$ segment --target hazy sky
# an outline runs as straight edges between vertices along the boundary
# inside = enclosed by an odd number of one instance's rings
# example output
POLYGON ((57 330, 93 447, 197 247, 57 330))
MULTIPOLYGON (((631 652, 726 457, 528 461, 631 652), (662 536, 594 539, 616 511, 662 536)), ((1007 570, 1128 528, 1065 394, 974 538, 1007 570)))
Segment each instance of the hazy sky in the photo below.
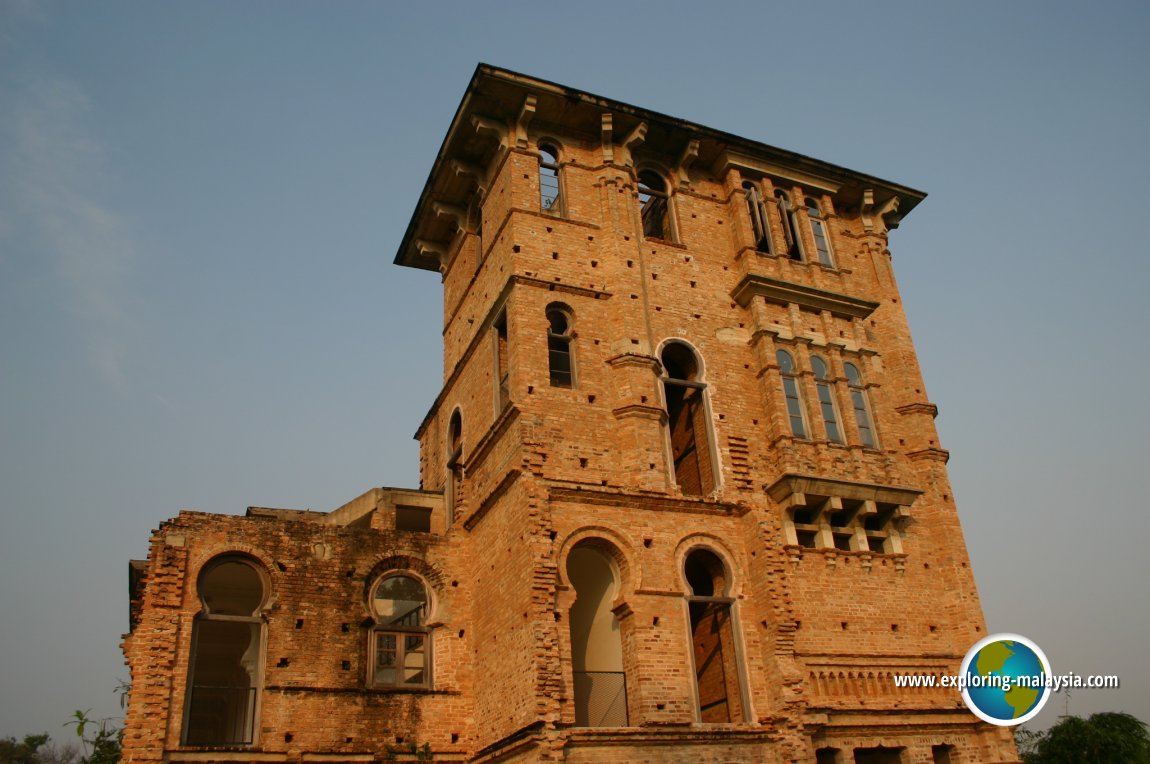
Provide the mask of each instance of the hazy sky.
MULTIPOLYGON (((895 265, 949 462, 958 505, 991 631, 1021 632, 1043 647, 1057 672, 1119 674, 1121 690, 1075 692, 1070 711, 1126 710, 1150 722, 1150 561, 1150 516, 1135 477, 1148 470, 1147 218, 1150 210, 1150 5, 1144 3, 683 3, 49 2, 0 0, 0 735, 47 731, 62 739, 72 709, 117 716, 116 680, 127 678, 118 643, 127 626, 127 560, 145 556, 150 530, 182 508, 241 514, 248 505, 331 509, 377 485, 417 485, 415 430, 440 385, 441 296, 437 275, 390 264, 440 141, 478 60, 677 116, 926 190, 930 195, 891 236, 895 265)), ((1065 706, 1057 695, 1038 721, 1049 724, 1065 706)))

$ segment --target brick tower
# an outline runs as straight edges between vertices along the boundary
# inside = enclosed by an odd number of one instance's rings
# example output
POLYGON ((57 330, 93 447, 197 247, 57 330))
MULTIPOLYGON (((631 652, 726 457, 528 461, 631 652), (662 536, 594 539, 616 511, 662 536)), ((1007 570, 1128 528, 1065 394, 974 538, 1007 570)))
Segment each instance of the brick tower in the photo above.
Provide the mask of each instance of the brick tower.
POLYGON ((124 743, 125 761, 436 761, 903 762, 1015 762, 1010 734, 976 721, 954 690, 896 689, 896 674, 951 674, 985 627, 938 439, 891 267, 887 233, 925 196, 918 191, 736 136, 511 72, 480 64, 447 133, 399 249, 395 263, 441 273, 444 298, 444 383, 420 427, 420 490, 376 488, 328 514, 253 507, 242 517, 183 512, 154 532, 149 560, 133 564, 132 630, 124 642, 133 682, 124 743))

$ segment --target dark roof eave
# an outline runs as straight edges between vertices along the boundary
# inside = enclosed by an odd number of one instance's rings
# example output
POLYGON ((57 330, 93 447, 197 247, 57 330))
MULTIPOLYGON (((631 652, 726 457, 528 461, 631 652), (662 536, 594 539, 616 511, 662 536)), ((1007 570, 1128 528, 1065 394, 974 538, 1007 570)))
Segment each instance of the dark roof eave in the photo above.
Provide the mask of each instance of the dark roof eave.
POLYGON ((610 112, 627 114, 643 120, 658 122, 756 154, 769 156, 781 162, 824 176, 853 182, 863 186, 878 186, 900 197, 899 217, 904 217, 927 196, 925 192, 801 154, 651 110, 592 94, 545 80, 480 62, 477 66, 444 137, 394 259, 395 264, 434 270, 438 270, 430 261, 413 254, 409 255, 416 227, 430 195, 432 186, 444 163, 447 149, 467 111, 468 106, 481 81, 489 77, 534 90, 546 90, 569 99, 591 104, 610 112))

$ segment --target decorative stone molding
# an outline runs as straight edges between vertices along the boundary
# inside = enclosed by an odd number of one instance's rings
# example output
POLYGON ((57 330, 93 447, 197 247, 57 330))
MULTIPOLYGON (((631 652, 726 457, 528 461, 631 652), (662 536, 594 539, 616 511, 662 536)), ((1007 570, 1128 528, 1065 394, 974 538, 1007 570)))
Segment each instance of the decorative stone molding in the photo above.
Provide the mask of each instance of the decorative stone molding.
POLYGON ((777 279, 764 275, 751 273, 746 275, 731 294, 732 298, 743 307, 747 306, 755 296, 761 296, 770 301, 785 304, 794 304, 818 311, 826 310, 834 314, 854 318, 866 318, 879 307, 879 303, 829 291, 777 279))
POLYGON ((525 149, 529 146, 528 135, 528 128, 535 115, 537 100, 535 94, 529 94, 526 97, 515 123, 515 144, 517 148, 525 149))
POLYGON ((676 166, 675 173, 678 179, 678 187, 684 189, 690 187, 689 170, 698 156, 700 143, 698 139, 691 139, 679 157, 676 166))
POLYGON ((863 189, 862 202, 860 210, 864 228, 869 233, 875 233, 882 235, 898 227, 901 217, 898 213, 900 198, 894 195, 880 205, 876 205, 874 189, 863 189))

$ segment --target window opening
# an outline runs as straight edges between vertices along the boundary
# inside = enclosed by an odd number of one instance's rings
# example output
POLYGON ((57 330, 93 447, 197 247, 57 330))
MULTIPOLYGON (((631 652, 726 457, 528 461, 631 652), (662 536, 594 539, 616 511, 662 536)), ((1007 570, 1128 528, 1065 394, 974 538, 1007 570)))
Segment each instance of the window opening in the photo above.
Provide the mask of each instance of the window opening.
POLYGON ((833 540, 835 548, 844 551, 850 551, 854 546, 855 531, 853 525, 854 516, 857 510, 857 506, 853 507, 845 507, 841 510, 830 513, 828 519, 831 527, 833 540))
POLYGON ((705 401, 706 385, 698 380, 699 365, 694 353, 685 343, 673 342, 667 344, 661 355, 665 375, 662 380, 667 409, 667 423, 670 439, 675 478, 679 488, 685 495, 704 495, 714 490, 714 469, 710 445, 710 430, 705 401))
POLYGON ((775 189, 775 198, 784 231, 785 245, 785 254, 793 260, 802 261, 803 255, 795 217, 795 211, 792 206, 789 195, 781 189, 775 189))
POLYGON ((827 439, 832 442, 839 443, 843 442, 840 430, 830 382, 829 370, 826 363, 820 356, 811 356, 811 363, 816 381, 816 390, 827 439))
POLYGON ((375 617, 375 627, 371 632, 372 645, 371 680, 375 687, 430 687, 430 636, 425 625, 428 608, 428 597, 424 585, 415 578, 404 575, 390 575, 380 580, 372 593, 372 611, 375 617))
POLYGON ((571 388, 574 383, 572 356, 572 331, 570 313, 562 307, 555 305, 547 307, 546 314, 548 322, 548 346, 550 385, 554 387, 571 388))
POLYGON ((541 210, 551 212, 560 212, 560 188, 558 154, 553 146, 544 144, 539 146, 539 174, 541 210))
POLYGON ((902 748, 889 748, 881 746, 872 748, 854 748, 854 760, 856 764, 899 764, 903 761, 902 752, 906 749, 902 748))
POLYGON ((462 503, 463 471, 462 433, 461 414, 457 409, 452 415, 449 426, 448 437, 448 451, 446 465, 448 473, 447 492, 448 526, 454 522, 454 513, 462 503))
POLYGON ((626 687, 619 622, 612 609, 618 590, 618 581, 611 561, 604 553, 593 547, 581 545, 572 549, 567 562, 568 577, 577 595, 569 614, 576 725, 590 727, 626 726, 628 722, 626 687))
POLYGON ((688 554, 685 562, 684 573, 688 586, 687 597, 694 668, 699 706, 699 717, 703 722, 720 723, 744 720, 739 677, 741 673, 735 648, 730 595, 725 568, 721 560, 709 550, 697 549, 688 554))
POLYGON ((828 233, 817 200, 807 196, 806 201, 808 218, 815 243, 817 257, 820 264, 833 267, 828 233))
POLYGON ((407 506, 396 506, 395 525, 396 530, 418 532, 430 532, 432 512, 431 508, 407 506))
POLYGON ((932 745, 932 761, 936 764, 951 764, 952 760, 951 752, 954 750, 954 746, 943 744, 941 745, 932 745))
POLYGON ((509 353, 507 320, 506 313, 502 313, 496 321, 494 326, 495 332, 495 350, 497 393, 497 413, 502 411, 510 402, 509 389, 509 353))
POLYGON ((869 403, 867 393, 860 372, 854 364, 847 362, 844 367, 848 382, 852 406, 859 431, 861 443, 866 447, 873 448, 877 447, 877 440, 873 429, 869 403))
POLYGON ((263 624, 259 613, 266 596, 263 578, 253 565, 243 559, 231 557, 209 563, 201 574, 197 589, 204 608, 195 620, 185 728, 185 744, 191 746, 249 745, 254 742, 257 697, 262 658, 263 624))
POLYGON ((807 433, 798 383, 793 358, 787 351, 779 349, 776 353, 776 358, 779 366, 786 405, 791 431, 794 436, 800 438, 808 438, 807 433))
POLYGON ((661 238, 669 241, 673 240, 670 217, 669 196, 665 180, 656 172, 648 170, 639 173, 639 195, 643 233, 645 237, 661 238))
POLYGON ((756 250, 773 255, 767 211, 757 184, 751 181, 744 181, 743 186, 754 237, 756 250))

